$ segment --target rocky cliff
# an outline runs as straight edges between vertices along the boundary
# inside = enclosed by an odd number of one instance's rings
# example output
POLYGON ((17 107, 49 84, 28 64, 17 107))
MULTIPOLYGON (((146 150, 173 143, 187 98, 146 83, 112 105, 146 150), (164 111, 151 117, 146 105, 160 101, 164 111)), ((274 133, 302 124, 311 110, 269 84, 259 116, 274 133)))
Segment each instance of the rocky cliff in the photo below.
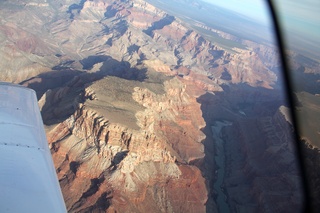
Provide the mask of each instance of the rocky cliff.
MULTIPOLYGON (((207 198, 205 181, 198 167, 204 156, 202 141, 204 136, 200 129, 204 124, 199 105, 196 101, 195 97, 201 90, 196 91, 177 77, 166 77, 161 73, 163 80, 149 78, 149 82, 135 82, 115 77, 106 77, 91 84, 80 88, 82 76, 74 79, 67 87, 61 88, 45 93, 40 102, 51 103, 41 107, 44 115, 54 113, 53 117, 43 117, 47 123, 54 123, 60 115, 62 120, 65 116, 61 111, 67 113, 73 110, 72 114, 63 121, 51 126, 48 130, 48 139, 66 202, 69 211, 110 210, 124 212, 177 212, 181 211, 204 212, 207 198), (70 104, 55 105, 62 102, 70 104), (74 95, 77 90, 78 95, 74 95)), ((149 76, 153 74, 159 75, 148 70, 149 76)))

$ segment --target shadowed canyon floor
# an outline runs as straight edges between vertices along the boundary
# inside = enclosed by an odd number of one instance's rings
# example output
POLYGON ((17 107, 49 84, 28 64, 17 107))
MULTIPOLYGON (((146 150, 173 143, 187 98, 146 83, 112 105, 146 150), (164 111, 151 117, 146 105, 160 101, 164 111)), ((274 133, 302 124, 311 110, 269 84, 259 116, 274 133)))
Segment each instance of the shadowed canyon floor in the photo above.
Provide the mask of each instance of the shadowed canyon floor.
MULTIPOLYGON (((206 94, 197 99, 202 105, 203 116, 207 125, 205 129, 206 134, 213 134, 214 144, 210 145, 211 141, 205 140, 205 146, 211 146, 209 150, 213 148, 213 155, 216 159, 216 166, 214 176, 215 181, 211 185, 211 190, 217 194, 217 200, 222 199, 220 207, 218 202, 219 211, 224 212, 270 212, 287 211, 288 209, 302 211, 304 201, 303 192, 303 185, 294 143, 293 143, 291 126, 286 116, 286 109, 283 105, 283 98, 280 91, 260 88, 254 88, 247 85, 231 85, 222 92, 218 92, 214 95, 210 94, 206 94), (222 169, 219 165, 223 165, 222 169)), ((206 158, 213 157, 207 153, 206 158)))

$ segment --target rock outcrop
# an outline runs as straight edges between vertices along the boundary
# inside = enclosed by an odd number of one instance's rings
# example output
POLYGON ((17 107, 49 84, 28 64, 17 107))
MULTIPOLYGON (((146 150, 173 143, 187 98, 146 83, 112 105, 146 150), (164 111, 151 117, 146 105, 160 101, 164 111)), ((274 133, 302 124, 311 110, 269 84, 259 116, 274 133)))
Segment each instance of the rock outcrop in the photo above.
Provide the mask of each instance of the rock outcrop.
MULTIPOLYGON (((87 86, 77 97, 73 92, 78 90, 74 83, 54 91, 45 93, 44 98, 51 100, 51 104, 41 109, 49 111, 51 106, 55 109, 52 113, 59 111, 69 112, 65 108, 67 104, 57 105, 52 103, 70 101, 74 113, 62 122, 52 126, 48 133, 48 139, 64 195, 67 207, 69 211, 105 210, 123 212, 176 212, 180 211, 189 212, 204 212, 207 198, 205 181, 198 167, 203 159, 204 155, 202 141, 204 136, 200 129, 204 124, 199 105, 196 101, 195 96, 200 94, 201 89, 195 90, 183 83, 184 79, 163 77, 168 80, 159 83, 135 82, 115 77, 106 77, 87 86)), ((56 120, 59 115, 65 117, 63 113, 58 113, 52 119, 56 120)), ((153 75, 150 70, 149 76, 153 75)))

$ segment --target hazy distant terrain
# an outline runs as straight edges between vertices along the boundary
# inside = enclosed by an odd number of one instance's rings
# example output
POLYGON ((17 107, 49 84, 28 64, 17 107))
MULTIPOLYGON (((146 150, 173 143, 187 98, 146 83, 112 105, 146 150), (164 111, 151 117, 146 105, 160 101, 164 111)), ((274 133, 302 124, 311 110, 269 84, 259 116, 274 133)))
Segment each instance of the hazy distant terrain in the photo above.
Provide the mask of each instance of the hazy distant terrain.
POLYGON ((198 31, 211 41, 231 49, 233 47, 245 48, 241 41, 243 39, 255 41, 255 42, 267 44, 274 43, 274 38, 272 32, 273 31, 272 27, 264 26, 246 17, 236 13, 202 1, 194 0, 190 1, 182 0, 167 1, 157 0, 146 0, 149 2, 175 16, 176 16, 182 20, 190 27, 198 31), (209 28, 224 32, 235 36, 236 40, 228 39, 223 38, 209 28))

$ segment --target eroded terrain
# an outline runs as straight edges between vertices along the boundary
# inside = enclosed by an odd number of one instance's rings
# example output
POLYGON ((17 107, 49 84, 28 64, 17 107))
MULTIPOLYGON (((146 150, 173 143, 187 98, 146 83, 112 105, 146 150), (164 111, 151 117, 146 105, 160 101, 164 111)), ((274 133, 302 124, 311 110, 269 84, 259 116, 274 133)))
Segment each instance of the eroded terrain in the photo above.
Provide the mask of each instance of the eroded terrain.
MULTIPOLYGON (((0 28, 0 55, 4 58, 0 62, 0 79, 25 85, 36 90, 52 154, 68 211, 73 212, 211 212, 220 209, 216 187, 218 169, 215 160, 217 153, 216 141, 211 129, 216 123, 227 121, 233 123, 220 129, 219 136, 224 143, 224 173, 219 180, 226 196, 228 208, 232 211, 254 212, 259 211, 274 212, 301 207, 303 199, 299 195, 301 189, 300 176, 294 157, 295 150, 290 137, 290 124, 284 115, 285 96, 280 86, 281 78, 277 50, 271 43, 267 45, 244 39, 239 39, 235 36, 198 23, 198 27, 215 33, 218 38, 230 41, 228 48, 222 47, 192 28, 181 19, 142 0, 124 1, 95 0, 47 1, 37 0, 27 3, 16 0, 0 2, 0 28), (229 46, 240 41, 239 45, 229 46)), ((316 72, 319 64, 303 69, 301 64, 296 64, 298 71, 316 72)))

